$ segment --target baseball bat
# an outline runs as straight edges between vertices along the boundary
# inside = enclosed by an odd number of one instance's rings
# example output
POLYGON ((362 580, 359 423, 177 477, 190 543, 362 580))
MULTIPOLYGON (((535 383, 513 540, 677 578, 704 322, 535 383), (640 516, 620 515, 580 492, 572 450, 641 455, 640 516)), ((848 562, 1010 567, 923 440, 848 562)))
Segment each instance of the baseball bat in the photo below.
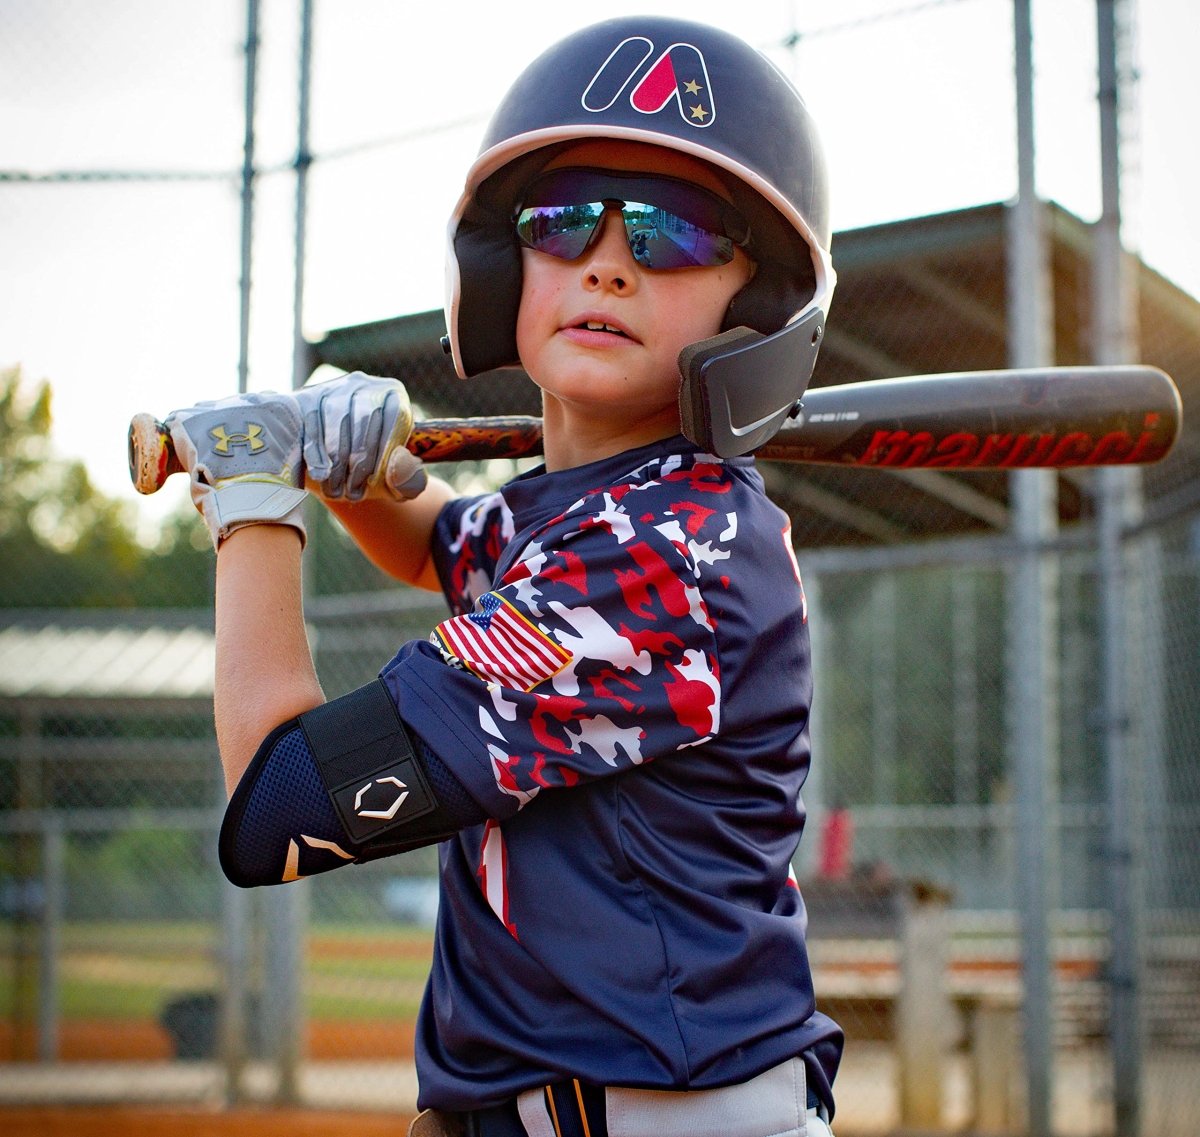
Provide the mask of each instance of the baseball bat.
MULTIPOLYGON (((808 390, 796 415, 755 455, 768 460, 864 468, 982 470, 1149 464, 1168 455, 1182 427, 1181 399, 1174 381, 1160 369, 1142 365, 993 370, 922 375, 857 382, 808 390)), ((530 417, 429 419, 416 424, 406 448, 428 463, 535 455, 542 453, 541 420, 530 417)), ((167 430, 149 414, 135 415, 129 430, 130 477, 140 493, 154 493, 179 466, 167 430)))

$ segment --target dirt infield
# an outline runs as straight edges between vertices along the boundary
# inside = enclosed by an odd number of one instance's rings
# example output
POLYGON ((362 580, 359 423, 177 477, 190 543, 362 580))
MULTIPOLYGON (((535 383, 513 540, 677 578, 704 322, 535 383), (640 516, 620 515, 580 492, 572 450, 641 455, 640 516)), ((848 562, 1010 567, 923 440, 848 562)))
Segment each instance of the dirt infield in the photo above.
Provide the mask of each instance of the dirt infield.
POLYGON ((410 1115, 280 1109, 239 1109, 235 1110, 142 1108, 136 1107, 18 1108, 0 1108, 0 1131, 7 1137, 404 1137, 411 1120, 410 1115))
MULTIPOLYGON (((69 1020, 61 1024, 58 1034, 58 1056, 63 1061, 167 1061, 175 1056, 171 1039, 159 1023, 146 1020, 69 1020)), ((317 1021, 308 1023, 306 1056, 315 1061, 338 1060, 394 1060, 412 1056, 414 1023, 410 1022, 317 1021)), ((35 1061, 37 1041, 30 1030, 18 1036, 11 1023, 0 1021, 0 1061, 35 1061)))

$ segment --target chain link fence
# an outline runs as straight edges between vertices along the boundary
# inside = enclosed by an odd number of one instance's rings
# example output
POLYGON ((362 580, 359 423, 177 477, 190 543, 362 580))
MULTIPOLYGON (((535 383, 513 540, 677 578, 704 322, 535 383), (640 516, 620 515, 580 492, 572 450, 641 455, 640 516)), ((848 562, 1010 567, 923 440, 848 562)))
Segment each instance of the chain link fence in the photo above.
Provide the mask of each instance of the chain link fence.
MULTIPOLYGON (((430 849, 257 894, 224 884, 214 854, 224 799, 211 724, 211 614, 206 610, 5 610, 0 620, 0 1105, 30 1101, 281 1101, 404 1112, 413 1104, 412 1028, 430 958, 437 860, 430 849)), ((770 492, 789 512, 809 599, 818 668, 809 826, 795 864, 808 903, 818 999, 846 1027, 849 1043, 839 1095, 840 1134, 887 1133, 928 1113, 913 1080, 937 1095, 935 1128, 1023 1133, 1022 926, 1012 740, 1014 636, 1033 635, 1014 596, 1010 488, 1005 474, 937 475, 764 466, 770 492)), ((1114 600, 1100 571, 1098 476, 1085 470, 1055 476, 1058 528, 1041 553, 1054 587, 1048 620, 1053 744, 1045 772, 1050 806, 1055 1132, 1063 1137, 1111 1137, 1118 1078, 1137 1078, 1145 1133, 1174 1137, 1196 1133, 1195 1077, 1200 1069, 1200 856, 1193 837, 1200 822, 1200 655, 1200 432, 1190 420, 1175 456, 1143 473, 1122 534, 1128 718, 1120 724, 1134 795, 1131 831, 1114 834, 1101 663, 1104 606, 1114 600), (1114 1074, 1112 1042, 1113 939, 1111 869, 1127 850, 1135 865, 1139 1070, 1114 1074)), ((64 333, 153 370, 141 353, 177 362, 176 374, 142 386, 159 408, 228 392, 237 337, 210 335, 199 292, 226 298, 217 326, 230 327, 237 256, 236 164, 241 5, 215 6, 204 19, 168 5, 129 5, 96 56, 87 46, 98 19, 86 4, 45 4, 40 19, 0 1, 11 100, 58 44, 63 87, 119 92, 132 66, 180 67, 180 36, 208 66, 180 74, 175 132, 134 115, 138 144, 27 147, 0 191, 3 210, 28 222, 5 259, 16 268, 50 258, 60 264, 64 333), (97 262, 72 275, 69 248, 108 225, 124 227, 137 282, 127 296, 145 335, 88 322, 89 297, 106 286, 97 262), (196 309, 187 340, 161 334, 173 305, 196 309), (204 115, 219 91, 221 131, 204 115), (200 247, 221 233, 216 262, 200 247)), ((405 235, 383 190, 432 158, 428 138, 394 136, 377 104, 403 76, 387 77, 383 34, 359 76, 370 107, 353 125, 322 111, 320 93, 351 82, 344 68, 316 85, 317 136, 331 156, 314 164, 310 259, 325 267, 312 302, 329 315, 310 362, 396 375, 429 413, 537 412, 518 376, 459 385, 437 347, 438 313, 410 317, 398 337, 390 302, 362 298, 360 277, 392 264, 405 235), (339 186, 364 184, 362 213, 334 206, 339 186)), ((839 296, 815 384, 1005 364, 1004 208, 990 207, 838 234, 839 296)), ((404 641, 425 636, 444 613, 436 596, 391 587, 326 516, 314 513, 306 574, 311 639, 327 695, 368 682, 404 641)), ((296 8, 264 5, 261 208, 255 373, 291 375, 291 336, 277 286, 280 216, 290 209, 286 153, 296 8)), ((1153 273, 1140 274, 1139 358, 1173 374, 1190 406, 1200 388, 1200 304, 1153 273)), ((1089 359, 1087 225, 1051 209, 1057 361, 1089 359)), ((884 21, 890 35, 942 27, 973 7, 1003 18, 1007 3, 923 4, 884 21)), ((318 65, 346 59, 360 12, 321 5, 316 30, 318 65)), ((844 68, 886 5, 861 5, 862 22, 823 42, 844 68)), ((448 471, 464 490, 503 481, 516 467, 497 461, 448 471)), ((475 105, 449 101, 443 120, 469 153, 475 105)), ((789 28, 757 4, 747 38, 782 43, 789 28)), ((444 210, 425 202, 408 224, 440 231, 444 210)))

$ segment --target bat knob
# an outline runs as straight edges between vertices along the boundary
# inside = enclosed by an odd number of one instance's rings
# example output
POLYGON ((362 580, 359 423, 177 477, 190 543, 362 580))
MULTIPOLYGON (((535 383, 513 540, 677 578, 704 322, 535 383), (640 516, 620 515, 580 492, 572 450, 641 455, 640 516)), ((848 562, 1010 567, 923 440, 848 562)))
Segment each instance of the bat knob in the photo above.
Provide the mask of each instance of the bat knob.
POLYGON ((386 465, 384 479, 386 487, 393 498, 403 501, 410 500, 420 494, 426 487, 428 479, 422 460, 403 447, 397 447, 390 456, 386 465))
POLYGON ((169 433, 153 416, 147 413, 140 413, 133 416, 128 433, 128 459, 131 482, 140 494, 152 494, 162 487, 168 475, 179 467, 174 455, 169 433))

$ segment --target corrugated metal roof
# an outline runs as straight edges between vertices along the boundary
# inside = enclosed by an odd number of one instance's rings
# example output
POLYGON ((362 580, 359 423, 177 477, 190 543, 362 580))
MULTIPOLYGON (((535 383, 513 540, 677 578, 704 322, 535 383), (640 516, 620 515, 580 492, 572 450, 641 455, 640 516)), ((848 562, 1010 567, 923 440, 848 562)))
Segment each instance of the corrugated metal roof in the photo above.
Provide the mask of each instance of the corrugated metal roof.
POLYGON ((51 624, 42 627, 14 626, 0 629, 0 697, 76 697, 167 698, 212 697, 215 660, 213 633, 199 628, 127 627, 98 628, 68 627, 51 624))

